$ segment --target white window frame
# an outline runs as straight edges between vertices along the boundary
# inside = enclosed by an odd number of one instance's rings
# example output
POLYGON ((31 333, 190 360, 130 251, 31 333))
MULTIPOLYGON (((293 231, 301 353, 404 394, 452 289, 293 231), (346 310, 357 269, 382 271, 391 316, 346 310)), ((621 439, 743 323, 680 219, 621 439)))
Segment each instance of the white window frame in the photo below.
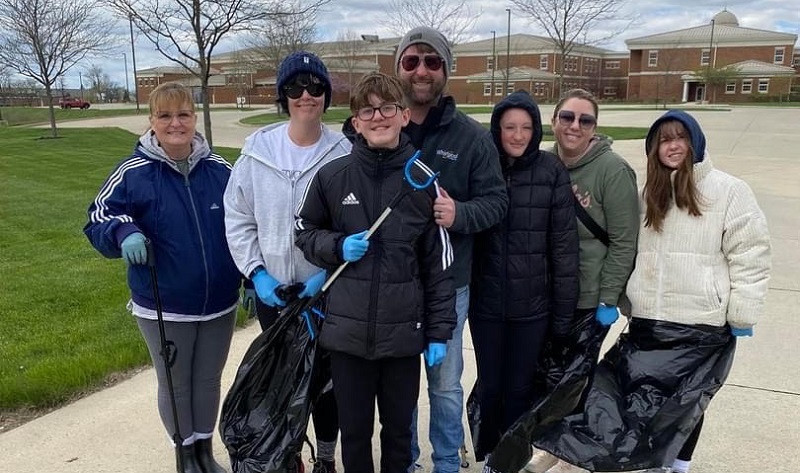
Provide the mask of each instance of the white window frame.
POLYGON ((758 92, 764 94, 768 93, 769 89, 769 79, 767 78, 765 79, 758 79, 758 92))
POLYGON ((620 61, 616 60, 617 61, 606 61, 605 64, 605 69, 620 69, 620 61))
POLYGON ((513 93, 514 91, 514 87, 513 83, 509 83, 506 90, 506 95, 509 95, 513 93))
POLYGON ((617 93, 616 87, 604 87, 603 91, 603 95, 605 96, 610 95, 616 95, 617 93))
POLYGON ((540 70, 547 70, 549 67, 549 59, 547 55, 540 55, 540 62, 539 66, 540 70))
POLYGON ((744 79, 742 80, 741 89, 741 93, 744 94, 748 94, 752 93, 752 79, 744 79))
POLYGON ((703 49, 701 52, 700 65, 702 66, 706 66, 710 64, 711 53, 710 49, 703 49))
POLYGON ((451 73, 457 71, 457 57, 454 57, 453 56, 451 65, 450 70, 451 73))
POLYGON ((502 96, 503 86, 502 82, 498 84, 495 84, 495 95, 500 96, 502 96))
POLYGON ((490 96, 491 94, 491 83, 484 83, 483 86, 483 96, 490 96))
POLYGON ((773 59, 774 64, 783 64, 785 60, 785 47, 775 47, 774 54, 774 61, 773 59))
POLYGON ((487 71, 491 71, 495 69, 494 66, 495 61, 494 60, 495 58, 490 56, 486 58, 486 69, 487 71))
POLYGON ((736 90, 736 81, 726 81, 725 88, 725 94, 735 94, 736 90))
POLYGON ((648 67, 658 67, 658 55, 659 51, 657 50, 649 50, 648 55, 648 67))

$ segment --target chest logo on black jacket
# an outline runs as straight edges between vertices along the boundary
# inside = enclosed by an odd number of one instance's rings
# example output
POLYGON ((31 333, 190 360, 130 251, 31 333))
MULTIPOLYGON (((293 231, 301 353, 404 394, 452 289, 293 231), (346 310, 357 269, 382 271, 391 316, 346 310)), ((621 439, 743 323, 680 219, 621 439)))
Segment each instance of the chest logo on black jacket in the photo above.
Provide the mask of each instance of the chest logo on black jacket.
POLYGON ((342 201, 342 205, 360 205, 359 201, 354 194, 354 193, 350 192, 342 201))
POLYGON ((441 158, 452 161, 457 161, 458 159, 458 154, 449 150, 439 149, 436 151, 436 155, 441 158))

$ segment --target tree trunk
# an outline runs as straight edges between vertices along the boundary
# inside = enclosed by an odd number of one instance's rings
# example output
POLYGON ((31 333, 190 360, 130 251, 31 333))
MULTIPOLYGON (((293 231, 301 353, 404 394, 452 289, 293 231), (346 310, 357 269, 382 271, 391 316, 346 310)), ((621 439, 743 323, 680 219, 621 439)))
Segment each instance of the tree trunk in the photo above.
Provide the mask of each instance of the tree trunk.
POLYGON ((212 135, 209 100, 209 88, 208 83, 209 79, 208 74, 203 74, 201 81, 201 94, 203 110, 204 130, 205 139, 206 139, 210 148, 212 145, 212 135))
POLYGON ((53 103, 53 99, 51 86, 46 83, 45 88, 46 96, 48 101, 49 107, 49 114, 51 134, 51 138, 58 138, 58 133, 56 124, 55 113, 53 103))

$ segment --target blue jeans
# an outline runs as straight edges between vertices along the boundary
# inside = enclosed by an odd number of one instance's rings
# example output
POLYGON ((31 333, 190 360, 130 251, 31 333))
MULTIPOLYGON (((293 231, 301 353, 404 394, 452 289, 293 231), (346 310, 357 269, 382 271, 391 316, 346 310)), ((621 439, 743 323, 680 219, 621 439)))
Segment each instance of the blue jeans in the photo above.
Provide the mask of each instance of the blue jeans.
MULTIPOLYGON (((463 331, 469 307, 469 286, 456 289, 456 306, 457 324, 452 337, 447 343, 447 352, 443 363, 432 368, 426 367, 430 405, 429 439, 433 449, 432 459, 435 473, 459 473, 460 463, 459 450, 464 441, 464 431, 462 421, 464 406, 461 378, 463 370, 463 331)), ((413 471, 420 454, 417 430, 417 410, 415 408, 412 423, 412 455, 413 461, 409 471, 413 471)))

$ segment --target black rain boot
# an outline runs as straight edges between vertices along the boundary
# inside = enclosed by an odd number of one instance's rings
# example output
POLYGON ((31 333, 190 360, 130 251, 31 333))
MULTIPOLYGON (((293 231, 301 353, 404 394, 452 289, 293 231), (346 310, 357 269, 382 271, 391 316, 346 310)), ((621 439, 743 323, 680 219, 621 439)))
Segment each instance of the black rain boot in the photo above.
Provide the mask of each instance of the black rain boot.
POLYGON ((175 448, 176 454, 176 469, 177 473, 204 473, 197 461, 194 444, 184 445, 175 448), (183 465, 183 471, 181 471, 181 461, 183 465))
POLYGON ((213 457, 212 438, 195 440, 195 451, 199 465, 203 473, 228 473, 221 465, 217 463, 213 457))

